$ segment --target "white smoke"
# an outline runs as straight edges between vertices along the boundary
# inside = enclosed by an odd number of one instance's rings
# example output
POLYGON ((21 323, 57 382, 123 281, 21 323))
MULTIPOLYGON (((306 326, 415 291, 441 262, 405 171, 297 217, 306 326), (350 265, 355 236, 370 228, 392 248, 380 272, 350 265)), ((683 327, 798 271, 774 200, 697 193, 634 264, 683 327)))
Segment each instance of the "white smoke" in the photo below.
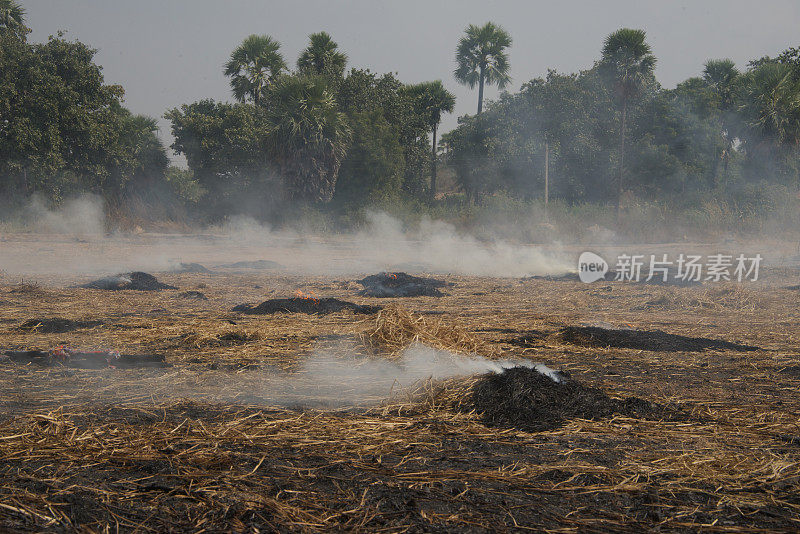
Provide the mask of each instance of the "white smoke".
POLYGON ((104 229, 103 199, 95 195, 86 194, 63 202, 58 208, 48 208, 41 197, 34 195, 22 212, 23 220, 34 232, 67 235, 80 238, 103 235, 104 229))
MULTIPOLYGON (((520 366, 534 369, 558 383, 562 381, 561 374, 544 365, 522 360, 489 360, 478 355, 462 356, 416 343, 404 350, 396 361, 355 357, 353 347, 342 345, 318 350, 306 359, 297 371, 289 373, 263 369, 232 371, 212 370, 182 365, 168 370, 111 370, 91 375, 91 388, 82 381, 82 373, 52 371, 21 375, 12 372, 7 378, 9 395, 16 393, 27 398, 25 392, 35 388, 37 380, 46 381, 48 389, 59 404, 106 403, 122 403, 136 401, 168 402, 183 399, 220 403, 239 403, 268 406, 321 408, 326 409, 377 405, 384 401, 410 393, 428 380, 439 380, 488 373, 500 373, 507 369, 520 366)), ((30 408, 40 407, 47 399, 29 398, 30 408)))
POLYGON ((317 235, 305 232, 285 230, 275 231, 250 219, 236 219, 225 225, 197 234, 102 235, 102 206, 94 200, 84 199, 67 204, 58 212, 39 209, 36 228, 54 230, 59 228, 75 236, 83 232, 79 242, 32 234, 0 236, 0 269, 12 275, 106 275, 135 270, 164 271, 183 263, 199 262, 210 268, 239 261, 270 260, 277 262, 293 274, 318 275, 350 275, 369 274, 384 270, 482 276, 514 277, 563 273, 574 267, 557 248, 517 244, 502 240, 482 241, 470 235, 459 233, 453 225, 441 221, 425 220, 413 231, 404 228, 400 221, 384 213, 370 213, 368 228, 354 233, 317 235))

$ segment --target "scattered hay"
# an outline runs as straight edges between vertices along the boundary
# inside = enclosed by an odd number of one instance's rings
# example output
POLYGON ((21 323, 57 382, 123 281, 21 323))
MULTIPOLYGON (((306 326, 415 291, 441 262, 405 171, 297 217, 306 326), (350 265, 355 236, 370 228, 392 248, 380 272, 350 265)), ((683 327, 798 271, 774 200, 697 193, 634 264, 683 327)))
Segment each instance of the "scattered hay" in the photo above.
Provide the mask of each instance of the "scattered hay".
POLYGON ((159 291, 165 289, 170 289, 174 290, 178 288, 176 287, 159 282, 153 275, 143 272, 130 272, 107 277, 96 280, 79 286, 83 288, 107 290, 114 290, 159 291))
POLYGON ((363 296, 382 298, 427 296, 438 297, 445 296, 438 288, 454 285, 443 280, 413 276, 403 272, 388 273, 384 272, 375 275, 368 276, 358 281, 365 288, 359 293, 363 296))
POLYGON ((308 298, 296 297, 294 298, 283 298, 267 300, 256 306, 252 306, 245 304, 238 305, 232 310, 248 314, 300 313, 312 315, 323 315, 345 311, 361 314, 373 314, 380 310, 380 306, 359 305, 354 303, 333 298, 308 298))
POLYGON ((193 290, 182 292, 177 294, 177 297, 194 300, 208 300, 207 296, 203 293, 199 291, 193 290))
POLYGON ((679 289, 665 288, 658 294, 650 298, 642 304, 634 307, 635 310, 666 309, 678 310, 695 308, 710 309, 729 309, 745 311, 754 311, 766 305, 763 295, 758 292, 745 287, 740 284, 725 284, 720 286, 709 287, 700 291, 687 291, 679 289))
POLYGON ((227 331, 213 333, 193 332, 182 335, 180 341, 180 345, 198 347, 217 347, 241 345, 266 339, 262 333, 257 331, 239 330, 229 330, 227 331))
POLYGON ((38 318, 30 319, 22 323, 17 329, 28 332, 47 333, 64 333, 83 328, 91 328, 104 324, 99 320, 76 321, 65 318, 56 317, 54 318, 38 318))
POLYGON ((536 370, 524 367, 514 367, 499 373, 487 374, 472 386, 472 404, 475 411, 480 414, 485 424, 492 426, 508 426, 531 432, 550 430, 560 427, 569 419, 584 419, 593 420, 610 417, 615 413, 632 417, 645 418, 664 413, 662 408, 639 398, 631 397, 623 400, 613 399, 601 390, 569 379, 563 379, 557 382, 536 370))
POLYGON ((559 331, 554 338, 562 342, 576 345, 607 348, 623 348, 641 350, 669 352, 697 352, 707 350, 724 350, 747 351, 761 350, 758 347, 709 338, 683 336, 656 330, 651 331, 637 330, 619 330, 588 326, 568 326, 559 331))
POLYGON ((445 322, 444 317, 428 317, 415 314, 400 306, 389 306, 378 312, 374 319, 370 321, 365 332, 361 334, 361 340, 372 350, 385 356, 395 357, 404 349, 414 343, 420 343, 455 353, 468 354, 480 354, 486 356, 496 355, 498 351, 496 346, 486 342, 449 320, 445 322))
POLYGON ((220 265, 221 268, 240 269, 258 269, 262 270, 271 269, 278 269, 283 268, 283 265, 271 260, 257 260, 253 261, 242 261, 220 265))

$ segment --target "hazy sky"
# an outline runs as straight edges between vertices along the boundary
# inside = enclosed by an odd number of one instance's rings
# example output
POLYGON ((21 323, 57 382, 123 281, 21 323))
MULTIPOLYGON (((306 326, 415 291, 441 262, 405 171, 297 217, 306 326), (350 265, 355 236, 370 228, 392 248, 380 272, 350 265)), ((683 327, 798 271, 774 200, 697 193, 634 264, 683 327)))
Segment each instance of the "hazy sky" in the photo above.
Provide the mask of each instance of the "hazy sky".
MULTIPOLYGON (((119 83, 126 89, 126 104, 132 111, 160 118, 161 138, 168 144, 172 142, 168 122, 161 117, 167 109, 204 98, 231 100, 228 82, 221 70, 231 51, 250 33, 268 34, 280 41, 288 64, 293 64, 311 32, 327 30, 349 56, 349 65, 368 68, 379 73, 394 71, 404 83, 440 79, 457 97, 456 112, 444 118, 443 132, 455 126, 457 116, 475 112, 477 93, 456 83, 452 76, 456 43, 467 24, 493 21, 507 28, 514 41, 510 51, 513 90, 532 78, 545 75, 548 68, 571 72, 590 67, 598 57, 604 36, 621 27, 643 28, 658 60, 656 75, 665 88, 700 72, 707 58, 731 57, 741 68, 750 60, 800 44, 800 3, 796 0, 730 0, 658 1, 649 0, 543 1, 329 0, 260 1, 250 0, 22 0, 34 41, 42 41, 59 30, 98 49, 96 60, 102 66, 107 83, 119 83)), ((491 87, 486 96, 495 98, 497 91, 491 87)))

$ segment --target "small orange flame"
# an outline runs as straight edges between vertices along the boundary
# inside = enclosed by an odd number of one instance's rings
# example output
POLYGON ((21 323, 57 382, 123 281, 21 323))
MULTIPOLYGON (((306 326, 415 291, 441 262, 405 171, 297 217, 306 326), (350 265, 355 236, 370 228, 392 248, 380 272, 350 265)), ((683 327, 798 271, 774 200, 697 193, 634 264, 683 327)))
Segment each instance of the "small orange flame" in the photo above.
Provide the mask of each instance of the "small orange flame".
POLYGON ((397 275, 393 273, 388 273, 388 275, 387 276, 392 279, 397 279, 397 275))
POLYGON ((298 289, 295 293, 295 297, 305 300, 311 300, 314 304, 318 304, 319 300, 316 297, 315 293, 313 292, 304 293, 304 292, 298 289))

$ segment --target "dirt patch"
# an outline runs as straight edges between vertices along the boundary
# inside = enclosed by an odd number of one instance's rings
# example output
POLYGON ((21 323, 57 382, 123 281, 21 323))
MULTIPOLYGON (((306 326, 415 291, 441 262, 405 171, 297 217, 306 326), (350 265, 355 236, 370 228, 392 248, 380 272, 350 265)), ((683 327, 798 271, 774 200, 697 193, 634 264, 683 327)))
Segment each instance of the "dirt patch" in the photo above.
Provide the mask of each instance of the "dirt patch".
POLYGON ((82 288, 109 290, 126 290, 149 291, 158 291, 166 289, 177 289, 177 287, 159 282, 153 275, 143 272, 131 272, 103 278, 78 286, 82 288))
POLYGON ((308 298, 280 298, 267 300, 256 306, 245 304, 234 307, 233 311, 241 312, 247 314, 301 313, 315 315, 323 315, 348 310, 354 313, 369 314, 377 312, 382 308, 378 306, 360 305, 354 303, 333 298, 312 299, 308 298))
POLYGON ((65 318, 55 317, 57 318, 38 318, 30 319, 22 323, 17 329, 28 332, 47 333, 64 333, 83 328, 91 328, 104 324, 99 320, 77 321, 65 318))
POLYGON ((219 267, 237 269, 278 269, 283 268, 283 265, 270 260, 257 260, 253 261, 241 261, 222 265, 219 267))
POLYGON ((211 273, 212 271, 204 266, 198 263, 180 263, 176 268, 170 271, 176 273, 211 273))
POLYGON ((427 296, 440 297, 445 295, 438 289, 454 285, 443 280, 432 278, 417 277, 403 272, 384 272, 366 277, 358 281, 365 288, 359 293, 363 296, 382 298, 427 296))
POLYGON ((640 350, 671 352, 694 352, 708 350, 724 350, 747 351, 761 350, 759 347, 708 338, 683 336, 656 330, 651 331, 619 329, 611 329, 589 326, 568 326, 559 331, 554 337, 560 341, 576 345, 598 347, 626 348, 640 350))
POLYGON ((178 297, 187 299, 198 300, 208 300, 207 296, 203 293, 199 291, 192 290, 183 292, 177 294, 178 297))
POLYGON ((662 407, 639 398, 613 399, 601 390, 564 377, 557 382, 534 369, 522 367, 515 367, 498 374, 488 374, 474 385, 472 391, 472 404, 487 425, 511 427, 533 432, 549 430, 562 426, 567 420, 575 418, 588 419, 605 418, 617 414, 640 418, 660 417, 666 413, 662 407))

